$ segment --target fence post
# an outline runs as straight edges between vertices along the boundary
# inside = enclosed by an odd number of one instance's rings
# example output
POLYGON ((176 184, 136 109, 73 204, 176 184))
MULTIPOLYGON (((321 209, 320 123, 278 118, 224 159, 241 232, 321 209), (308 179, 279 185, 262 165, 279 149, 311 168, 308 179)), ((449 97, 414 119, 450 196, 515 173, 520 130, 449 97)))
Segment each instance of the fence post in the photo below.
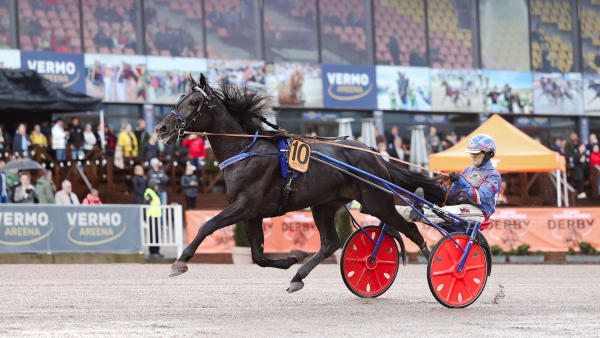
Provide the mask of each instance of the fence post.
POLYGON ((176 205, 174 206, 175 216, 175 239, 177 247, 177 258, 178 258, 182 255, 183 249, 183 225, 182 218, 183 220, 182 210, 182 206, 180 205, 176 205))

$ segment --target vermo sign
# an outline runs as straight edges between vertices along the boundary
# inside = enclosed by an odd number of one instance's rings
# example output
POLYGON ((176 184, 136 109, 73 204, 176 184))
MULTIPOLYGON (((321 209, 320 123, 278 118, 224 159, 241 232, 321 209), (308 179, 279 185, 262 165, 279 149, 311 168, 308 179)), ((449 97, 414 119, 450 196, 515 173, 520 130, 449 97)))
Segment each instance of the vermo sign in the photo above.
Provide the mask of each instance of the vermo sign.
POLYGON ((138 252, 141 248, 140 225, 140 206, 93 206, 89 207, 81 206, 24 206, 0 206, 0 253, 13 252, 138 252))
POLYGON ((374 109, 377 105, 375 68, 368 66, 352 66, 330 65, 322 65, 324 107, 338 107, 359 108, 374 109))

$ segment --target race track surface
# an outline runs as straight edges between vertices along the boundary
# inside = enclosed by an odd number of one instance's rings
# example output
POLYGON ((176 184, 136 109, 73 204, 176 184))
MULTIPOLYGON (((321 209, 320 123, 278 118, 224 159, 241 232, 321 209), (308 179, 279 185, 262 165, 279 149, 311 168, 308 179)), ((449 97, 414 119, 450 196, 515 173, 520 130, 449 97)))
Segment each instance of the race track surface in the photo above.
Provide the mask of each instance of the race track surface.
POLYGON ((427 284, 425 264, 401 267, 395 283, 386 294, 376 299, 359 299, 346 289, 336 265, 320 265, 306 280, 305 288, 293 294, 284 292, 297 267, 286 271, 249 266, 217 265, 190 265, 190 271, 176 278, 168 278, 169 265, 114 264, 110 265, 0 265, 0 336, 123 336, 165 337, 178 336, 309 337, 490 336, 544 336, 600 336, 600 265, 496 265, 483 294, 475 303, 466 309, 454 310, 443 308, 431 295, 427 284), (505 297, 496 297, 502 285, 505 297))

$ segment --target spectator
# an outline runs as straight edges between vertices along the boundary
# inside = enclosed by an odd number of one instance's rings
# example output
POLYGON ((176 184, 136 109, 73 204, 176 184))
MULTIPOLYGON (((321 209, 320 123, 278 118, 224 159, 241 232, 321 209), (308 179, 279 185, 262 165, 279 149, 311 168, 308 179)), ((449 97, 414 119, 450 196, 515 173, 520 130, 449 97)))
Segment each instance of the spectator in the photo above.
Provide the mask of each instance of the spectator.
POLYGON ((55 196, 55 200, 57 205, 80 205, 77 195, 72 192, 72 186, 70 181, 64 180, 61 185, 63 190, 58 191, 55 196))
POLYGON ((389 150, 389 154, 392 156, 401 160, 405 160, 405 154, 406 150, 402 138, 398 137, 394 139, 392 146, 389 150))
POLYGON ((138 118, 136 131, 134 133, 138 142, 138 147, 142 147, 149 141, 150 137, 150 135, 146 132, 145 127, 146 129, 146 123, 144 119, 139 119, 138 118))
POLYGON ((31 142, 33 145, 37 145, 43 148, 47 148, 48 144, 46 136, 41 132, 41 128, 40 125, 36 124, 31 134, 30 133, 30 138, 31 142))
POLYGON ((199 183, 196 175, 194 175, 195 167, 189 164, 186 168, 185 175, 183 175, 181 180, 181 184, 184 189, 184 193, 186 198, 186 210, 193 209, 195 206, 196 199, 198 195, 198 187, 199 183))
MULTIPOLYGON (((150 204, 147 214, 148 218, 150 237, 150 241, 155 243, 158 242, 158 229, 162 216, 161 200, 157 193, 160 188, 160 181, 151 178, 148 182, 148 186, 143 194, 144 198, 145 204, 150 204)), ((159 252, 159 246, 150 246, 149 249, 150 255, 149 259, 160 259, 164 257, 159 252)))
POLYGON ((86 153, 89 153, 98 142, 98 140, 95 133, 94 133, 92 129, 92 125, 88 123, 85 127, 83 135, 84 141, 83 148, 86 153))
POLYGON ((586 170, 589 175, 589 159, 587 156, 587 150, 585 145, 581 144, 576 150, 573 157, 573 171, 572 175, 576 191, 578 193, 577 198, 582 199, 588 198, 584 190, 584 183, 586 179, 586 170))
POLYGON ((134 204, 144 204, 144 194, 146 187, 146 181, 144 177, 144 173, 142 165, 136 165, 134 168, 133 189, 134 189, 134 204))
POLYGON ((13 149, 13 153, 18 156, 21 155, 24 157, 29 157, 29 150, 31 146, 31 138, 27 135, 26 130, 25 124, 21 123, 18 127, 14 137, 13 149))
POLYGON ((52 128, 51 132, 52 136, 52 147, 55 152, 55 156, 57 161, 64 161, 66 158, 65 148, 66 144, 66 135, 63 128, 63 122, 60 118, 56 120, 55 124, 52 128))
POLYGON ((6 163, 2 160, 0 160, 0 204, 10 203, 9 202, 9 192, 10 186, 9 186, 7 181, 7 177, 3 170, 6 163))
POLYGON ((426 139, 427 143, 426 145, 429 154, 436 153, 440 151, 440 139, 438 135, 437 134, 437 130, 434 126, 430 126, 429 134, 426 139))
POLYGON ((572 132, 570 136, 570 138, 567 142, 564 148, 564 151, 567 158, 571 160, 570 162, 573 163, 572 160, 572 155, 573 156, 576 149, 578 148, 579 144, 579 138, 577 134, 578 133, 572 132))
POLYGON ((123 152, 123 159, 129 159, 137 157, 138 151, 138 143, 135 135, 131 129, 131 124, 125 124, 122 129, 118 136, 117 145, 121 147, 123 152))
POLYGON ((391 127, 390 134, 387 139, 388 146, 391 148, 393 145, 395 139, 400 137, 399 135, 399 131, 398 126, 395 125, 391 127))
POLYGON ((383 159, 388 162, 390 161, 388 152, 387 151, 387 146, 385 142, 383 141, 378 143, 377 144, 378 151, 381 155, 382 154, 387 156, 382 156, 383 159))
POLYGON ((153 158, 150 163, 151 163, 151 168, 148 172, 148 181, 152 180, 156 180, 159 185, 158 190, 156 190, 160 197, 161 203, 166 206, 167 202, 166 183, 168 182, 168 178, 165 172, 160 167, 161 163, 157 158, 153 158))
POLYGON ((41 133, 45 135, 47 140, 49 140, 51 137, 51 129, 52 129, 49 122, 47 121, 43 121, 41 127, 41 133))
POLYGON ((4 128, 4 126, 0 124, 0 150, 5 151, 9 149, 12 142, 11 143, 12 140, 9 135, 4 128))
POLYGON ((29 175, 25 173, 21 173, 20 178, 20 185, 16 187, 14 196, 13 201, 16 203, 30 204, 39 203, 38 196, 35 187, 31 184, 29 175))
POLYGON ((565 156, 564 149, 563 140, 560 138, 555 138, 555 143, 550 148, 551 150, 559 153, 560 155, 565 156))
POLYGON ((71 122, 71 124, 69 127, 69 136, 68 141, 70 148, 72 152, 72 160, 79 159, 83 159, 85 156, 83 151, 84 139, 83 128, 80 126, 78 117, 74 117, 71 122))
POLYGON ((593 150, 594 145, 599 144, 598 141, 596 134, 592 133, 589 136, 589 143, 587 144, 587 148, 588 152, 592 152, 593 150))
MULTIPOLYGON (((105 146, 104 150, 106 154, 111 158, 114 154, 116 145, 116 141, 115 137, 113 133, 109 128, 107 123, 104 123, 104 136, 105 146)), ((100 131, 102 127, 101 125, 98 125, 98 135, 100 135, 100 131)))
POLYGON ((600 166, 600 144, 596 143, 595 145, 594 143, 592 150, 590 154, 590 171, 595 165, 600 166))
POLYGON ((183 141, 183 146, 187 147, 189 150, 190 163, 197 169, 201 169, 203 165, 204 160, 206 157, 206 151, 203 139, 197 135, 191 135, 183 141))
POLYGON ((97 189, 91 189, 91 192, 86 196, 82 202, 83 205, 97 205, 102 204, 101 199, 100 201, 99 193, 97 189))
POLYGON ((142 147, 141 158, 144 160, 148 160, 154 158, 158 158, 159 156, 159 150, 158 139, 156 135, 157 134, 152 134, 149 139, 142 147))
POLYGON ((46 204, 54 204, 55 200, 54 196, 56 191, 55 185, 52 179, 52 172, 49 170, 45 170, 43 176, 38 179, 36 186, 39 199, 39 203, 46 204))

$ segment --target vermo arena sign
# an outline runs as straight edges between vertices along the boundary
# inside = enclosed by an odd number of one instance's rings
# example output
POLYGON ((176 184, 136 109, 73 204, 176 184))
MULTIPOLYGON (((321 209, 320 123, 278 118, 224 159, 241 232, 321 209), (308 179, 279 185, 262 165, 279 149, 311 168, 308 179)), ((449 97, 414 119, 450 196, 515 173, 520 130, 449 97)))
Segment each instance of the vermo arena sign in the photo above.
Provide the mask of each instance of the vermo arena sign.
POLYGON ((10 205, 1 205, 0 210, 0 253, 39 252, 108 252, 112 253, 139 252, 141 248, 140 225, 140 206, 122 206, 116 205, 94 206, 10 205))

